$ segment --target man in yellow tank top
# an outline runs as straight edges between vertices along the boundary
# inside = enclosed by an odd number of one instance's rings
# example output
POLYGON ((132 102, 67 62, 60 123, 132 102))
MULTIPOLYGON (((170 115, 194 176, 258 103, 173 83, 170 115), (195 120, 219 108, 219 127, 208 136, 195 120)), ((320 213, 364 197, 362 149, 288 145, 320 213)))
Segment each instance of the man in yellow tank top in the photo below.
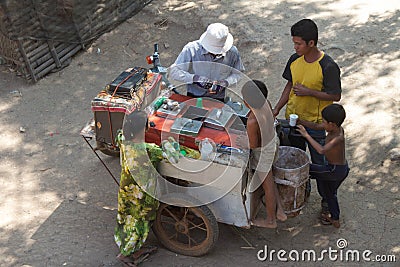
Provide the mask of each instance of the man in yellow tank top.
MULTIPOLYGON (((323 108, 341 99, 341 92, 340 69, 334 60, 317 47, 318 39, 318 28, 314 21, 307 19, 303 19, 295 23, 291 28, 291 34, 295 52, 289 59, 282 76, 287 82, 284 88, 281 96, 273 111, 275 117, 279 114, 280 110, 286 105, 285 116, 287 120, 290 114, 296 114, 300 117, 297 123, 303 125, 309 134, 321 145, 325 145, 325 131, 315 126, 322 122, 321 112, 323 108)), ((305 150, 307 146, 310 152, 312 163, 323 165, 325 160, 323 155, 319 154, 302 136, 296 135, 289 135, 290 145, 305 150)))

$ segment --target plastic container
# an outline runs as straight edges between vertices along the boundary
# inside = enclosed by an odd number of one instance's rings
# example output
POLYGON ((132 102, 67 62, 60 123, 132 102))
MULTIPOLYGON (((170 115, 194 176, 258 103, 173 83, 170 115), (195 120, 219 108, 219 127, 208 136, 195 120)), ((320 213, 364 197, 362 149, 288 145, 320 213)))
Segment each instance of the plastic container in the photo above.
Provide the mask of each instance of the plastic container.
POLYGON ((174 164, 178 163, 180 155, 179 143, 177 149, 174 147, 176 146, 174 142, 172 142, 169 140, 163 140, 161 143, 162 148, 163 152, 163 156, 171 163, 175 163, 174 164))
POLYGON ((199 144, 199 150, 201 154, 201 159, 207 161, 213 161, 216 155, 216 145, 214 141, 208 138, 204 138, 199 144))
POLYGON ((203 108, 202 98, 197 98, 196 103, 196 107, 201 108, 203 108))
POLYGON ((154 109, 155 110, 156 110, 161 107, 161 106, 164 102, 166 98, 164 97, 160 97, 156 100, 155 100, 153 105, 154 109))

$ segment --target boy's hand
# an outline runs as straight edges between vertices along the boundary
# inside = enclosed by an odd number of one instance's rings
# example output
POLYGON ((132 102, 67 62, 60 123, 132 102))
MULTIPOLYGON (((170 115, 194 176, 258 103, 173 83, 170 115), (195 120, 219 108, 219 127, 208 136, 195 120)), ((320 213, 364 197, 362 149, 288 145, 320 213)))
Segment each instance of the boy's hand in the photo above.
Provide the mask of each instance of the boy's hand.
POLYGON ((297 125, 303 125, 305 127, 316 130, 324 130, 323 126, 322 124, 306 121, 307 120, 298 119, 297 121, 297 125))
POLYGON ((304 138, 307 134, 308 136, 308 133, 304 127, 303 125, 298 125, 300 124, 296 125, 297 129, 296 129, 304 138))

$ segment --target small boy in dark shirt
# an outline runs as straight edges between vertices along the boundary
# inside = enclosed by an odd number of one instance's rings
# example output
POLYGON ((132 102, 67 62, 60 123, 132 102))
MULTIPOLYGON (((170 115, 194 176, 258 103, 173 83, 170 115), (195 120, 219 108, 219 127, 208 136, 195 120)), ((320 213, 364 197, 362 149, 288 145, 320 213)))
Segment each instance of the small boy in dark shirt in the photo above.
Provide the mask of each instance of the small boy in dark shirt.
POLYGON ((313 128, 320 128, 326 130, 327 134, 324 147, 317 142, 308 134, 303 125, 297 125, 298 130, 301 134, 316 150, 320 154, 325 155, 326 159, 328 163, 324 165, 310 164, 310 173, 311 177, 316 179, 318 191, 322 198, 327 201, 329 209, 329 214, 323 212, 321 215, 321 223, 326 224, 332 224, 336 229, 340 227, 339 219, 340 211, 337 196, 337 190, 341 184, 348 175, 350 169, 349 169, 347 161, 345 157, 345 137, 343 128, 341 126, 346 116, 343 106, 336 104, 332 104, 322 109, 322 124, 313 125, 313 128))

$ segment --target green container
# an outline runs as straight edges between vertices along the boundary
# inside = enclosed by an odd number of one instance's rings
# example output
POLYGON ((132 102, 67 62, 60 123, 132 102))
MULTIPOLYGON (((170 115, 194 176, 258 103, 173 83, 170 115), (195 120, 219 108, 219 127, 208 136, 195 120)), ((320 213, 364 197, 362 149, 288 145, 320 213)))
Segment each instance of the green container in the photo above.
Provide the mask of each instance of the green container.
POLYGON ((197 98, 196 105, 196 107, 201 108, 203 108, 202 98, 197 98))

